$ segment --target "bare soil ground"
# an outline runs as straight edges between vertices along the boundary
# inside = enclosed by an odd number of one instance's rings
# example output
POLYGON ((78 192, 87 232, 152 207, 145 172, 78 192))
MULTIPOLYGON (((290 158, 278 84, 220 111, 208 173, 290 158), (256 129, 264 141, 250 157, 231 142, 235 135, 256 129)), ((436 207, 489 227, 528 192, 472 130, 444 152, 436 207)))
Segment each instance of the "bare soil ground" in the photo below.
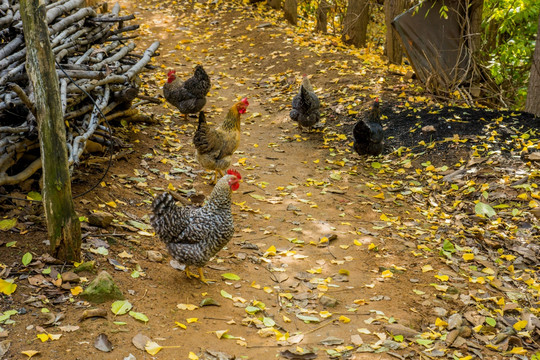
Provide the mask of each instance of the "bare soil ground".
MULTIPOLYGON (((147 315, 146 324, 127 315, 113 316, 109 304, 91 305, 52 283, 54 277, 46 275, 47 283, 32 284, 29 280, 51 265, 53 275, 73 269, 71 264, 53 265, 37 262, 22 267, 21 256, 30 251, 36 259, 48 250, 40 206, 17 201, 6 205, 6 217, 18 216, 18 227, 0 234, 0 263, 8 267, 19 288, 10 296, 1 296, 0 311, 17 310, 13 325, 1 325, 10 347, 4 359, 23 359, 22 350, 36 350, 45 359, 123 359, 131 354, 138 359, 253 359, 272 358, 307 359, 318 358, 379 359, 478 356, 496 360, 503 355, 484 346, 486 339, 472 339, 457 348, 424 346, 393 338, 388 326, 397 323, 421 333, 440 334, 446 328, 435 320, 476 309, 470 297, 506 297, 509 292, 529 293, 530 287, 518 280, 498 287, 468 280, 490 266, 505 238, 489 234, 506 233, 484 218, 476 218, 472 194, 462 194, 460 206, 448 188, 441 188, 439 180, 463 166, 482 173, 491 185, 507 175, 511 181, 538 176, 534 163, 526 162, 524 148, 537 149, 537 120, 526 114, 501 113, 483 109, 441 108, 423 96, 420 85, 392 74, 376 50, 350 50, 335 39, 288 27, 275 15, 262 8, 220 1, 210 7, 174 1, 158 2, 123 2, 142 25, 140 48, 157 39, 161 41, 160 54, 152 63, 160 68, 147 74, 143 87, 147 95, 159 95, 167 70, 175 67, 180 77, 189 77, 196 62, 205 65, 213 84, 206 110, 210 122, 219 123, 235 100, 248 95, 250 106, 242 121, 242 140, 234 164, 244 177, 239 190, 233 194, 236 233, 232 241, 205 268, 206 276, 217 280, 208 286, 169 266, 170 255, 151 228, 141 229, 140 224, 148 224, 151 198, 164 190, 209 195, 210 175, 197 164, 191 141, 197 119, 184 120, 170 105, 148 106, 144 111, 154 115, 158 124, 128 124, 114 129, 129 147, 116 156, 103 183, 90 193, 76 200, 77 212, 84 217, 96 210, 111 212, 116 220, 106 230, 83 224, 85 260, 95 260, 97 270, 108 270, 136 311, 147 315), (384 157, 362 158, 351 149, 350 129, 376 95, 382 99, 387 145, 384 157), (288 117, 289 105, 304 73, 310 74, 324 107, 323 127, 315 132, 300 132, 288 117), (464 248, 480 248, 474 270, 458 260, 441 257, 439 248, 445 238, 464 248), (131 339, 140 332, 165 348, 154 356, 134 347, 131 339), (507 142, 489 142, 494 120, 502 115, 507 142), (78 321, 84 310, 95 307, 106 309, 108 317, 78 321), (108 354, 93 347, 99 334, 105 334, 115 348, 108 354), (148 250, 158 251, 165 257, 161 263, 148 260, 148 250), (37 333, 63 334, 58 340, 40 341, 37 333), (211 298, 220 305, 198 307, 205 298, 211 298), (63 317, 53 323, 44 308, 63 317), (241 280, 222 279, 224 273, 235 273, 241 280), (61 331, 66 324, 80 327, 73 332, 61 331), (108 256, 94 252, 101 246, 108 250, 108 256), (425 125, 434 125, 435 132, 421 131, 425 125), (251 315, 249 305, 262 309, 251 315), (192 311, 179 303, 197 305, 192 311), (525 132, 530 137, 514 142, 525 132), (119 262, 125 269, 112 265, 111 260, 119 262), (207 351, 222 352, 213 357, 207 351)), ((522 246, 531 252, 521 256, 524 270, 538 245, 538 224, 523 201, 515 237, 508 246, 522 246)), ((108 161, 97 153, 76 171, 73 193, 81 193, 98 181, 108 161)), ((521 190, 505 188, 497 190, 516 208, 521 190)), ((537 309, 538 298, 531 292, 529 306, 537 309)), ((525 351, 533 351, 535 345, 521 339, 525 351)), ((538 267, 531 266, 530 278, 537 279, 538 267)), ((533 187, 526 200, 532 201, 538 190, 533 187)), ((506 275, 504 261, 495 277, 506 275)), ((83 273, 84 279, 93 280, 95 273, 83 273)), ((39 185, 34 181, 21 194, 39 185)), ((440 340, 437 336, 425 335, 428 340, 440 340)))

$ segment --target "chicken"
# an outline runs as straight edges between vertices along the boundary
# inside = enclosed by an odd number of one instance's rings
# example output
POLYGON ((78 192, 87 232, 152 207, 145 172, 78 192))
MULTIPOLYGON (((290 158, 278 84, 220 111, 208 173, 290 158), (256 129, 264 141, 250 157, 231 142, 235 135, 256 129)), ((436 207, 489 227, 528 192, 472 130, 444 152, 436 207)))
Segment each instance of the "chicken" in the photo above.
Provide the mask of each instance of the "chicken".
POLYGON ((160 238, 166 245, 173 258, 186 266, 185 270, 187 277, 197 276, 190 271, 189 266, 198 266, 199 278, 204 284, 211 280, 204 278, 202 267, 229 242, 234 233, 234 225, 231 210, 231 193, 238 189, 241 176, 237 171, 230 169, 216 184, 207 201, 203 206, 186 205, 182 206, 177 206, 172 195, 168 193, 163 193, 154 200, 152 205, 153 213, 150 218, 151 224, 160 238))
POLYGON ((219 176, 223 176, 223 171, 230 166, 232 159, 232 155, 239 146, 240 138, 240 115, 245 113, 249 104, 247 98, 245 98, 231 107, 223 123, 218 128, 212 128, 206 123, 204 111, 199 113, 199 123, 193 139, 193 143, 197 150, 197 158, 200 164, 206 169, 215 171, 214 183, 219 176))
POLYGON ((320 102, 317 96, 314 92, 308 77, 305 74, 298 94, 294 96, 292 103, 292 109, 289 115, 292 120, 298 123, 300 130, 302 127, 311 128, 320 121, 320 102))
POLYGON ((356 152, 361 155, 378 155, 382 153, 384 147, 384 143, 383 139, 384 135, 380 117, 379 99, 377 98, 374 102, 370 111, 366 119, 360 119, 355 125, 352 132, 354 140, 353 147, 356 152))
POLYGON ((169 70, 167 82, 163 85, 163 93, 166 100, 175 107, 183 114, 185 119, 187 120, 187 115, 196 113, 202 110, 206 103, 206 98, 211 86, 210 80, 202 65, 197 65, 193 76, 184 82, 175 76, 176 72, 175 70, 169 70))

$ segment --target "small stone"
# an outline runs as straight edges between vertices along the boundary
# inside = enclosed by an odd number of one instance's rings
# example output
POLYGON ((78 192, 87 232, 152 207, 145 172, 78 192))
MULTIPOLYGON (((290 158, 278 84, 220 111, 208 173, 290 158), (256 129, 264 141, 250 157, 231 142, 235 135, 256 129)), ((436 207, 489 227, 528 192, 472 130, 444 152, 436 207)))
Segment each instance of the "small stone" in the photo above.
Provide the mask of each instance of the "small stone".
POLYGON ((330 307, 332 308, 336 306, 338 302, 338 300, 334 298, 324 295, 319 299, 319 300, 322 305, 326 307, 330 307))
POLYGON ((436 128, 435 127, 431 125, 428 125, 421 128, 422 132, 427 133, 432 132, 436 132, 436 128))
POLYGON ((80 277, 76 274, 73 272, 69 271, 69 272, 62 273, 61 276, 63 282, 71 282, 78 283, 80 279, 80 277))
POLYGON ((455 313, 448 318, 448 325, 447 329, 450 330, 456 329, 460 327, 462 325, 463 321, 461 314, 457 313, 455 313))
POLYGON ((88 216, 88 221, 91 225, 96 226, 103 228, 107 227, 112 223, 113 219, 113 215, 109 213, 105 212, 101 212, 100 211, 92 213, 88 216))
POLYGON ((133 337, 132 340, 132 344, 138 349, 144 351, 146 343, 151 340, 149 337, 140 333, 139 333, 133 337))
POLYGON ((470 327, 466 326, 461 326, 459 329, 459 336, 464 337, 462 338, 467 338, 471 336, 472 334, 472 330, 470 327))
POLYGON ((343 339, 331 336, 319 342, 321 343, 321 344, 329 346, 340 345, 344 343, 344 341, 343 339))
POLYGON ((404 77, 407 80, 413 79, 415 77, 415 73, 411 70, 408 70, 404 77))
POLYGON ((114 282, 110 274, 103 270, 86 288, 81 295, 81 297, 90 302, 97 303, 102 303, 106 301, 113 300, 123 300, 124 298, 123 294, 114 282))
POLYGON ((162 262, 163 260, 163 256, 160 252, 151 250, 148 250, 146 254, 148 259, 153 262, 162 262))
POLYGON ((408 280, 412 283, 419 283, 419 279, 413 278, 412 278, 408 280))
POLYGON ((435 307, 433 310, 436 316, 441 318, 446 316, 448 312, 446 309, 439 307, 435 307))
POLYGON ((356 346, 361 346, 363 344, 363 340, 360 335, 356 334, 352 335, 351 336, 351 343, 356 346))
POLYGON ((289 204, 287 207, 287 211, 300 211, 300 208, 299 208, 292 204, 289 204))
POLYGON ((400 324, 395 323, 393 324, 387 324, 383 326, 385 330, 386 330, 394 335, 402 335, 404 338, 409 339, 414 339, 418 334, 418 332, 410 328, 400 324))
POLYGON ((95 261, 91 260, 93 261, 88 261, 83 263, 77 267, 73 269, 73 271, 74 273, 78 273, 86 271, 94 273, 95 271, 95 261))
POLYGON ((110 342, 108 338, 105 334, 101 333, 102 334, 99 334, 94 343, 94 347, 99 350, 104 352, 108 352, 112 351, 113 347, 112 343, 110 342))

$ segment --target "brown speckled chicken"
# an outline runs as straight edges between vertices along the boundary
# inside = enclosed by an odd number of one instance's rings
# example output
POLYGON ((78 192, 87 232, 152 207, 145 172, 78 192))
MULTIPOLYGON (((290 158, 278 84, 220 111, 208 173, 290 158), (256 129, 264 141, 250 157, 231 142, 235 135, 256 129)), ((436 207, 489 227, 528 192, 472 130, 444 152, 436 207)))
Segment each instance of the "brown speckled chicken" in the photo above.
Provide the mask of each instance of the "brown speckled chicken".
POLYGON ((166 100, 180 111, 184 116, 187 121, 187 114, 193 114, 201 111, 206 103, 206 97, 211 87, 210 79, 204 69, 201 65, 197 65, 193 76, 184 82, 175 76, 176 72, 175 70, 169 71, 167 81, 163 87, 163 93, 166 100))
POLYGON ((234 170, 228 170, 226 175, 221 178, 215 186, 206 203, 200 207, 191 205, 177 206, 172 196, 168 193, 163 193, 154 200, 152 205, 153 213, 150 219, 155 231, 166 245, 173 258, 186 265, 185 271, 188 278, 196 275, 190 272, 189 265, 198 266, 200 280, 206 284, 209 280, 204 277, 202 267, 229 242, 234 233, 233 217, 231 211, 231 193, 239 187, 240 174, 234 170))
POLYGON ((214 181, 217 181, 218 175, 222 176, 224 170, 230 166, 232 161, 232 155, 238 147, 240 142, 240 115, 245 113, 249 104, 247 98, 245 98, 231 107, 223 123, 218 128, 211 128, 206 122, 204 113, 200 111, 198 127, 193 138, 193 143, 197 150, 197 158, 200 164, 206 169, 215 171, 215 176, 214 181))

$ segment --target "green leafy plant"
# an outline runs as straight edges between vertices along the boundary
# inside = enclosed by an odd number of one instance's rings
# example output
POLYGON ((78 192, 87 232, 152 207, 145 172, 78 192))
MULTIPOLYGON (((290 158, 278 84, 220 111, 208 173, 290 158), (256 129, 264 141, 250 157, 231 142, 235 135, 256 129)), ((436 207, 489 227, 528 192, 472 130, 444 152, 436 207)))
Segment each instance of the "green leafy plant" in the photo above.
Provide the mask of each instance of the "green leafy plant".
POLYGON ((483 39, 486 61, 486 65, 495 81, 500 87, 505 97, 516 104, 516 108, 521 108, 526 100, 527 88, 537 32, 538 20, 540 12, 540 3, 535 0, 489 0, 484 3, 483 25, 484 35, 483 39))

